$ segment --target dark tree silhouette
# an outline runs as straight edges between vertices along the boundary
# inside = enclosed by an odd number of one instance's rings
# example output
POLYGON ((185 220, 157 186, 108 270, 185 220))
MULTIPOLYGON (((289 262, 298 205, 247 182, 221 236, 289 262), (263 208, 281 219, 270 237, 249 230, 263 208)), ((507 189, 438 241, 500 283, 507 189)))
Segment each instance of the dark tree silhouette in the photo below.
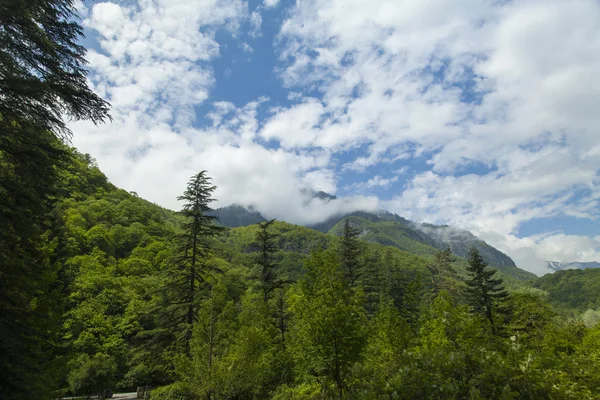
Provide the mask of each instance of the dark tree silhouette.
POLYGON ((469 263, 467 270, 471 278, 465 281, 467 285, 467 299, 474 312, 480 314, 490 322, 493 334, 496 334, 498 330, 495 321, 494 317, 499 307, 500 303, 508 297, 508 292, 504 289, 502 279, 498 278, 494 279, 496 270, 487 268, 487 264, 483 259, 479 252, 476 248, 471 248, 470 252, 469 263))
POLYGON ((52 335, 59 328, 51 326, 50 315, 61 315, 59 308, 45 313, 31 304, 43 304, 57 273, 51 270, 48 256, 44 251, 42 234, 52 224, 48 215, 53 206, 54 191, 59 172, 69 157, 60 140, 70 138, 70 132, 63 117, 97 123, 109 119, 109 105, 88 87, 85 54, 85 49, 76 43, 83 37, 83 28, 78 24, 73 0, 0 0, 0 355, 0 391, 3 397, 14 399, 41 398, 52 384, 42 378, 44 359, 51 359, 47 354, 52 335))
POLYGON ((271 232, 270 229, 275 220, 259 223, 259 229, 256 235, 256 242, 259 248, 256 258, 256 262, 258 269, 256 275, 259 285, 264 297, 266 303, 275 289, 280 286, 279 277, 277 276, 276 267, 273 256, 277 249, 277 245, 274 240, 279 236, 271 232))
POLYGON ((350 287, 355 287, 362 275, 361 261, 360 258, 362 251, 361 244, 358 238, 360 234, 359 230, 351 225, 350 220, 346 218, 343 228, 340 252, 340 258, 341 266, 344 276, 350 287))
POLYGON ((209 214, 212 210, 209 204, 216 200, 211 197, 216 187, 211 184, 211 179, 206 176, 206 171, 202 171, 190 179, 188 186, 183 195, 178 197, 178 201, 185 201, 179 215, 184 216, 183 233, 178 237, 177 259, 175 265, 175 269, 171 271, 169 290, 170 294, 167 309, 169 313, 169 321, 172 326, 182 326, 184 333, 182 339, 185 347, 189 353, 189 343, 191 339, 193 323, 197 320, 200 296, 209 292, 211 283, 208 278, 214 271, 206 265, 211 249, 210 239, 226 229, 217 225, 218 218, 209 214))

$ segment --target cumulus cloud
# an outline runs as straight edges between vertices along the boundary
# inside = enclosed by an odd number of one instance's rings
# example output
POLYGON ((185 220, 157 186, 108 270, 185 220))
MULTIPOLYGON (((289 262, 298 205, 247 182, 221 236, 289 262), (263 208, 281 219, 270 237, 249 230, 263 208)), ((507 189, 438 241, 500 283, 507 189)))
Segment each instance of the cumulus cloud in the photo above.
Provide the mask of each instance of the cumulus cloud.
POLYGON ((513 257, 521 267, 539 272, 542 260, 581 261, 600 259, 596 238, 552 232, 539 237, 518 238, 518 227, 527 220, 563 215, 600 220, 600 115, 597 111, 600 86, 600 4, 594 0, 526 0, 515 2, 476 0, 402 2, 391 0, 306 0, 290 6, 282 13, 280 32, 273 42, 278 64, 272 66, 286 92, 284 103, 263 97, 241 104, 211 97, 216 81, 212 63, 224 53, 216 38, 216 31, 228 31, 241 51, 252 52, 244 38, 263 35, 261 10, 278 7, 278 0, 266 0, 252 14, 243 0, 138 0, 79 6, 87 28, 97 32, 98 44, 88 54, 93 88, 113 104, 114 124, 96 127, 81 121, 73 124, 75 146, 94 155, 112 182, 165 206, 177 209, 175 199, 191 175, 206 168, 218 187, 219 206, 231 203, 252 204, 266 215, 300 223, 315 222, 341 210, 384 207, 411 219, 450 224, 470 230, 513 257), (404 186, 390 201, 381 202, 375 197, 354 197, 328 202, 305 202, 300 190, 307 187, 336 193, 341 174, 370 173, 375 166, 378 172, 370 180, 348 184, 348 189, 358 192, 404 186), (405 174, 414 159, 421 167, 405 174), (205 115, 196 115, 199 105, 208 110, 205 115), (394 177, 382 172, 388 165, 394 177))
MULTIPOLYGON (((323 114, 332 122, 321 125, 319 139, 335 131, 335 140, 328 143, 333 147, 343 148, 346 143, 359 142, 366 146, 366 154, 347 164, 348 169, 364 170, 385 160, 387 149, 409 143, 417 150, 411 156, 430 153, 427 161, 432 170, 416 175, 387 207, 407 217, 452 224, 471 229, 511 255, 528 253, 538 266, 546 257, 599 259, 598 247, 589 247, 589 238, 575 235, 570 242, 578 251, 568 252, 566 246, 551 252, 548 243, 560 242, 560 236, 538 240, 515 237, 520 224, 531 219, 565 215, 598 219, 600 160, 597 156, 599 119, 594 100, 600 96, 600 36, 600 5, 593 0, 497 2, 489 1, 359 2, 314 0, 300 3, 282 27, 282 78, 290 88, 308 87, 322 91, 323 114), (480 166, 485 172, 462 175, 464 168, 480 166)), ((525 269, 531 262, 523 258, 525 269)))

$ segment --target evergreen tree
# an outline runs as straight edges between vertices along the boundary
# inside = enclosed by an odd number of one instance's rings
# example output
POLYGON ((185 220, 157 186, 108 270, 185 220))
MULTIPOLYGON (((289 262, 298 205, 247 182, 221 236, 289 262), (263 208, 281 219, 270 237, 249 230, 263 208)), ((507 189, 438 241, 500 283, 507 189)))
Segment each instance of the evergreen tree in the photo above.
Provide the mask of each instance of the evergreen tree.
POLYGON ((502 279, 494 277, 496 270, 487 268, 487 264, 483 259, 479 252, 476 248, 471 248, 470 252, 469 263, 467 270, 471 278, 466 280, 467 288, 467 299, 474 312, 479 314, 489 321, 493 333, 497 334, 497 328, 494 316, 497 312, 501 302, 507 298, 508 294, 504 288, 502 279))
POLYGON ((436 252, 435 260, 427 266, 431 273, 432 279, 432 285, 436 296, 442 290, 447 290, 450 294, 451 290, 449 282, 449 278, 456 276, 456 271, 451 265, 454 260, 454 257, 450 248, 436 252))
POLYGON ((197 320, 194 324, 193 337, 190 343, 190 349, 189 356, 179 355, 176 359, 176 370, 181 380, 195 396, 191 398, 211 400, 217 398, 231 398, 219 395, 225 385, 232 385, 223 379, 223 372, 232 367, 232 363, 224 360, 231 351, 230 345, 235 341, 234 336, 236 332, 236 322, 235 307, 227 291, 227 287, 223 274, 215 277, 211 285, 210 294, 197 303, 197 320))
POLYGON ((83 35, 83 29, 76 21, 76 12, 73 0, 1 0, 0 5, 0 355, 0 393, 7 398, 38 398, 53 385, 44 375, 44 362, 53 358, 49 353, 56 344, 51 341, 56 335, 60 303, 48 301, 57 271, 52 269, 49 250, 42 235, 53 224, 48 215, 54 204, 55 185, 58 178, 58 170, 64 167, 69 155, 58 138, 66 138, 70 133, 63 119, 65 115, 71 118, 102 122, 108 118, 108 104, 93 92, 87 85, 85 49, 77 43, 83 35))
POLYGON ((285 336, 287 329, 287 314, 286 310, 287 306, 285 299, 286 288, 292 281, 282 279, 277 272, 277 265, 274 260, 274 254, 278 249, 277 244, 275 241, 280 235, 272 233, 270 229, 275 221, 274 219, 259 224, 259 229, 256 235, 256 243, 259 249, 255 259, 258 268, 253 277, 258 281, 259 287, 263 295, 263 299, 266 307, 271 310, 273 306, 269 304, 273 297, 274 299, 273 321, 278 330, 278 335, 280 344, 285 350, 285 336))
POLYGON ((369 316, 374 316, 376 313, 381 300, 386 297, 383 290, 384 284, 384 280, 382 271, 383 267, 381 261, 381 255, 376 251, 371 250, 366 254, 364 268, 365 272, 365 276, 363 279, 363 286, 366 300, 365 307, 369 316))
POLYGON ((171 283, 168 287, 171 295, 168 308, 170 323, 173 327, 183 325, 184 335, 183 339, 185 348, 189 351, 189 342, 192 336, 192 327, 198 316, 199 303, 201 296, 209 294, 212 288, 213 273, 216 271, 214 265, 207 265, 211 247, 210 239, 225 229, 215 224, 218 218, 209 214, 212 210, 209 204, 216 200, 211 197, 216 187, 211 184, 211 179, 206 175, 206 171, 202 171, 190 179, 188 186, 183 195, 178 197, 179 201, 185 201, 180 214, 184 219, 182 226, 183 232, 178 239, 176 270, 172 271, 171 283))
POLYGON ((256 275, 265 303, 267 303, 272 293, 280 284, 277 274, 273 256, 277 249, 275 241, 278 235, 271 233, 270 229, 275 220, 273 219, 259 224, 259 229, 256 236, 256 240, 259 250, 256 259, 256 263, 259 269, 256 275))
POLYGON ((355 287, 362 275, 361 261, 360 258, 362 251, 361 244, 358 238, 360 234, 360 230, 352 226, 349 219, 346 219, 343 226, 340 254, 341 266, 344 276, 350 287, 355 287))
POLYGON ((68 135, 69 131, 63 119, 64 115, 77 119, 90 120, 95 123, 102 122, 108 118, 108 103, 95 94, 87 85, 87 75, 85 55, 86 49, 77 43, 83 36, 83 27, 77 23, 77 13, 74 0, 2 0, 0 4, 0 73, 0 114, 4 120, 14 124, 9 132, 3 129, 3 134, 18 135, 20 140, 27 141, 26 132, 21 132, 20 122, 27 121, 41 131, 49 131, 58 136, 68 135))
POLYGON ((284 351, 286 349, 286 333, 288 329, 288 318, 286 298, 286 289, 282 286, 277 290, 276 299, 276 313, 277 327, 279 331, 279 336, 281 345, 284 351))

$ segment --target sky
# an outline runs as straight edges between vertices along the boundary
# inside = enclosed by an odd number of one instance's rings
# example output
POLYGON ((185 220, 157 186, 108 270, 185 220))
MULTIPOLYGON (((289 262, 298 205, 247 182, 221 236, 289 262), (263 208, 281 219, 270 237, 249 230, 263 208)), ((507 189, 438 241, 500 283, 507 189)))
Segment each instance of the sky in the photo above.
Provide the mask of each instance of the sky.
POLYGON ((600 1, 596 0, 234 0, 127 0, 110 2, 88 1, 77 4, 86 34, 91 87, 112 104, 113 122, 96 126, 86 121, 72 121, 73 144, 82 152, 91 154, 112 183, 170 209, 180 209, 177 199, 191 176, 204 169, 213 180, 217 207, 233 203, 255 206, 264 216, 301 224, 314 223, 341 211, 385 209, 418 222, 447 224, 468 230, 512 257, 519 267, 541 275, 546 272, 544 261, 600 261, 600 1), (326 204, 304 198, 301 191, 307 188, 335 194, 339 199, 326 204))

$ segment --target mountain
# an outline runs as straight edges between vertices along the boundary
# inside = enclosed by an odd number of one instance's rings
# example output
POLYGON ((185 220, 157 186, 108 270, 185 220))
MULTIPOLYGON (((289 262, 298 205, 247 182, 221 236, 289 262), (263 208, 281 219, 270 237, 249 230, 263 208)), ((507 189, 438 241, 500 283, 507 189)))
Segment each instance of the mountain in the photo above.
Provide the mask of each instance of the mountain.
POLYGON ((302 189, 301 194, 309 201, 316 199, 322 200, 327 203, 329 201, 337 199, 337 196, 333 195, 330 194, 323 191, 318 191, 306 189, 302 189))
MULTIPOLYGON (((63 173, 63 186, 59 188, 60 199, 57 205, 55 223, 48 237, 47 250, 56 264, 58 281, 53 295, 64 313, 59 332, 66 345, 56 350, 56 359, 79 360, 61 365, 66 376, 60 384, 64 392, 86 392, 86 382, 97 379, 103 387, 112 387, 130 391, 141 381, 160 386, 170 383, 172 378, 163 372, 172 355, 169 347, 173 340, 161 340, 165 334, 163 315, 156 311, 164 308, 163 293, 175 296, 164 284, 173 268, 174 254, 181 231, 182 216, 109 184, 105 176, 85 158, 78 157, 71 168, 63 173), (110 368, 98 369, 106 363, 110 368)), ((345 220, 360 227, 365 250, 364 257, 370 278, 381 281, 381 287, 416 328, 423 298, 431 300, 432 275, 429 266, 438 248, 449 243, 457 252, 469 244, 478 245, 502 262, 501 255, 471 234, 445 226, 416 224, 395 214, 380 212, 358 212, 330 219, 318 226, 322 231, 277 220, 270 229, 277 239, 277 250, 273 256, 279 275, 293 287, 291 293, 304 284, 294 284, 307 274, 307 260, 315 249, 336 249, 341 241, 339 234, 345 220)), ((231 321, 218 325, 219 329, 238 329, 238 321, 253 321, 259 314, 255 308, 252 280, 256 258, 258 222, 265 220, 257 211, 234 205, 216 210, 224 224, 249 224, 229 229, 209 241, 211 247, 206 264, 220 269, 218 291, 228 301, 220 303, 219 321, 231 321)), ((598 286, 600 269, 588 270, 560 271, 564 279, 541 278, 539 286, 550 293, 557 306, 570 310, 599 304, 598 286)), ((526 281, 528 273, 510 265, 496 267, 507 287, 520 289, 538 283, 526 281)), ((457 275, 448 278, 449 289, 461 302, 466 272, 466 259, 457 257, 453 265, 457 275)), ((255 341, 243 342, 249 337, 247 329, 240 331, 221 343, 236 343, 231 338, 247 344, 249 350, 235 356, 241 359, 258 347, 255 341)), ((463 326, 461 319, 471 315, 465 311, 460 318, 451 317, 456 307, 448 312, 452 325, 463 326)), ((223 367, 223 371, 236 364, 229 361, 223 367)), ((268 334, 265 344, 273 343, 268 334)), ((432 358, 428 355, 426 361, 428 366, 432 358)), ((417 329, 406 333, 425 331, 417 329)), ((156 398, 174 398, 160 395, 156 398)))
POLYGON ((600 269, 592 268, 587 269, 573 269, 561 270, 547 274, 539 278, 532 282, 532 286, 548 292, 550 303, 559 310, 573 310, 584 311, 588 309, 596 309, 600 308, 600 269))
POLYGON ((546 263, 548 268, 555 271, 575 269, 583 269, 596 268, 600 268, 600 262, 567 262, 547 261, 546 263))
POLYGON ((233 227, 246 226, 258 223, 265 222, 266 220, 260 213, 252 208, 246 208, 240 205, 234 204, 228 206, 216 209, 210 215, 218 217, 220 226, 233 227))
MULTIPOLYGON (((489 265, 518 280, 526 280, 533 279, 535 275, 518 268, 510 257, 479 239, 470 232, 445 225, 419 224, 384 210, 374 212, 360 211, 334 216, 322 222, 307 227, 327 234, 340 235, 343 223, 346 219, 350 218, 353 224, 362 231, 362 239, 367 241, 395 247, 413 254, 425 256, 432 256, 439 250, 450 248, 453 254, 464 259, 468 258, 470 247, 476 247, 489 265)), ((215 210, 214 215, 218 217, 221 225, 231 227, 237 227, 255 224, 266 220, 258 211, 237 205, 233 205, 215 210)), ((322 191, 305 191, 302 193, 312 200, 316 198, 327 202, 337 198, 322 191)))
POLYGON ((419 224, 408 220, 395 214, 384 211, 375 213, 359 211, 344 215, 331 218, 323 223, 311 226, 314 229, 324 232, 329 232, 336 224, 348 217, 356 217, 371 222, 369 229, 378 231, 381 235, 370 235, 377 241, 381 240, 400 248, 407 250, 412 246, 405 239, 416 241, 439 250, 450 248, 455 255, 467 259, 471 247, 476 247, 490 265, 496 266, 517 267, 510 257, 482 241, 470 232, 445 225, 419 224), (397 237, 399 233, 403 238, 397 237), (392 236, 397 236, 393 240, 392 236))
POLYGON ((514 261, 507 255, 484 242, 468 231, 450 227, 445 225, 439 226, 428 224, 415 225, 416 229, 422 230, 435 240, 434 248, 443 249, 449 247, 454 254, 467 259, 471 247, 477 248, 487 262, 491 265, 501 267, 516 267, 514 261))
POLYGON ((362 239, 368 241, 395 247, 417 255, 432 256, 439 250, 450 248, 453 254, 464 259, 468 258, 470 247, 476 247, 488 264, 502 272, 518 280, 529 280, 535 278, 534 274, 518 268, 510 257, 479 239, 470 232, 446 226, 440 226, 428 224, 419 224, 385 211, 381 211, 374 213, 361 211, 342 216, 331 218, 323 223, 311 226, 314 229, 336 235, 341 235, 343 225, 347 219, 362 231, 362 239))

